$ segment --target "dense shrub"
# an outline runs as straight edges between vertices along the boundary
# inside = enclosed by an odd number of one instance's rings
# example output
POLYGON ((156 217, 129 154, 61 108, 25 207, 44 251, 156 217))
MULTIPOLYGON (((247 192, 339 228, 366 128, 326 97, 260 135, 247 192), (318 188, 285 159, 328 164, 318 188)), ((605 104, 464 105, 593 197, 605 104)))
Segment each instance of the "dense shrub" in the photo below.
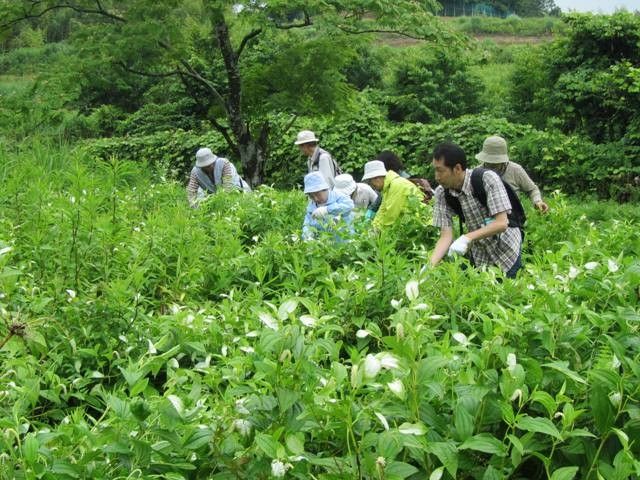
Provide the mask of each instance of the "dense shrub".
POLYGON ((446 118, 452 118, 465 114, 479 112, 479 98, 482 87, 482 81, 468 70, 470 63, 457 48, 427 47, 416 49, 413 55, 406 54, 394 67, 392 73, 392 80, 387 90, 388 94, 387 102, 390 120, 398 122, 436 122, 446 118))
MULTIPOLYGON (((639 195, 635 177, 640 175, 640 166, 633 160, 639 156, 633 145, 621 142, 610 144, 596 145, 579 136, 568 136, 556 131, 544 132, 527 125, 512 123, 504 119, 483 115, 470 115, 436 124, 407 123, 398 125, 385 122, 381 113, 371 105, 361 108, 357 115, 337 121, 327 119, 299 119, 287 132, 283 130, 289 119, 282 117, 274 117, 274 138, 267 173, 267 182, 280 187, 289 188, 299 184, 306 171, 306 162, 292 142, 298 129, 311 128, 319 138, 323 147, 329 150, 345 171, 352 173, 357 179, 361 176, 364 163, 384 149, 394 149, 412 173, 432 179, 431 152, 437 143, 447 140, 455 141, 464 148, 472 166, 486 136, 497 134, 505 137, 509 143, 513 160, 522 164, 542 188, 549 190, 559 189, 572 194, 589 194, 626 201, 637 199, 639 195)), ((228 155, 227 145, 218 133, 197 134, 176 130, 146 136, 105 139, 84 143, 82 147, 92 155, 102 158, 113 156, 159 164, 162 171, 170 170, 183 178, 192 166, 195 152, 200 146, 207 146, 220 155, 228 155)))
POLYGON ((621 12, 610 16, 586 14, 566 16, 568 28, 567 33, 552 44, 531 55, 522 56, 514 73, 512 94, 516 112, 520 112, 522 120, 541 126, 557 126, 567 133, 579 133, 587 136, 597 143, 614 142, 623 138, 629 125, 634 123, 640 109, 640 22, 639 18, 628 13, 621 12))

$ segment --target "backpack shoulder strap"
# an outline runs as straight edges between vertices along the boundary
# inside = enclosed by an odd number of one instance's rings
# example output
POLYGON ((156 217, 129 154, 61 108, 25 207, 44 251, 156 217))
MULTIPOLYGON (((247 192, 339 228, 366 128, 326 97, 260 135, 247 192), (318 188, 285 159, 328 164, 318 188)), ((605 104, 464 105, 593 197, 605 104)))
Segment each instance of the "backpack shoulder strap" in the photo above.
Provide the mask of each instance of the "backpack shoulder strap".
POLYGON ((479 167, 474 169, 473 169, 471 177, 471 184, 473 192, 473 196, 480 201, 481 204, 487 209, 487 196, 483 181, 483 177, 486 170, 483 168, 479 167))

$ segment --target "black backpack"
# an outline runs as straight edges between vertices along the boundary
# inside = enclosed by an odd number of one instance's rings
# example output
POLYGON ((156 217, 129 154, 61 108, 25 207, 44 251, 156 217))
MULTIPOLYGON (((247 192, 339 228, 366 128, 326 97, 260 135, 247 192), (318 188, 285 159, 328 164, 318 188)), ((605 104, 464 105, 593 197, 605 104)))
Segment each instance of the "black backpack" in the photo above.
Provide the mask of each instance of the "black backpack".
MULTIPOLYGON (((505 188, 512 207, 511 211, 508 215, 508 226, 512 228, 520 228, 522 239, 524 240, 526 217, 523 207, 517 194, 510 185, 500 178, 505 188)), ((483 181, 483 177, 487 169, 479 167, 472 170, 471 178, 471 184, 474 197, 487 209, 487 197, 483 181)), ((445 200, 448 206, 458 215, 460 223, 460 231, 462 235, 462 225, 464 221, 464 216, 460 202, 458 198, 451 195, 447 189, 445 189, 445 200)))

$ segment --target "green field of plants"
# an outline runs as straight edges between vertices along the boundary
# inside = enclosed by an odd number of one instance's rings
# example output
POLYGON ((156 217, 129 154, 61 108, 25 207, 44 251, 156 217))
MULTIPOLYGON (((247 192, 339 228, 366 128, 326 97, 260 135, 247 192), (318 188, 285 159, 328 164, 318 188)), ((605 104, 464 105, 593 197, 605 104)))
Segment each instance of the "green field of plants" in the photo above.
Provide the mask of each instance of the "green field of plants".
POLYGON ((0 480, 235 480, 239 479, 360 480, 640 480, 640 19, 637 14, 563 14, 552 0, 416 1, 227 0, 0 0, 0 480), (297 131, 311 129, 344 170, 360 180, 364 164, 383 150, 394 150, 410 173, 435 183, 430 155, 438 142, 456 141, 472 161, 488 135, 501 135, 508 142, 510 159, 522 165, 539 187, 551 210, 541 215, 523 198, 528 218, 522 268, 513 281, 496 269, 474 269, 462 258, 428 266, 439 231, 432 226, 432 205, 404 216, 395 226, 379 233, 360 215, 350 240, 336 245, 331 238, 301 241, 307 199, 300 188, 308 164, 294 143, 297 131), (231 160, 254 193, 220 192, 190 209, 185 189, 196 151, 204 146, 231 160), (461 9, 474 17, 440 18, 461 9), (479 17, 478 11, 506 18, 479 17))
POLYGON ((143 164, 126 161, 95 161, 63 149, 33 145, 31 150, 1 158, 0 309, 4 323, 0 388, 0 477, 5 478, 216 478, 433 478, 634 478, 640 470, 637 452, 640 433, 639 231, 637 206, 575 201, 558 194, 549 199, 551 213, 545 217, 530 211, 524 270, 516 281, 503 281, 498 271, 462 271, 456 262, 425 269, 433 241, 429 227, 398 245, 400 235, 373 237, 364 234, 341 246, 298 240, 306 201, 300 192, 280 192, 264 187, 252 195, 214 195, 198 210, 188 208, 182 184, 162 179, 143 164))

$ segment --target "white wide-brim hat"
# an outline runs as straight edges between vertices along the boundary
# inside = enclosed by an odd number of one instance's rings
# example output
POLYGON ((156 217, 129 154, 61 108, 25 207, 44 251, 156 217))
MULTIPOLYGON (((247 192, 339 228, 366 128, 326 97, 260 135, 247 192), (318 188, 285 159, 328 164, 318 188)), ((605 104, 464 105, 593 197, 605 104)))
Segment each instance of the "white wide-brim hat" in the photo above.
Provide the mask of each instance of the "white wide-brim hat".
POLYGON ((334 177, 334 185, 333 190, 334 192, 343 194, 347 196, 351 196, 356 189, 356 183, 353 178, 350 174, 342 174, 334 177))
POLYGON ((196 156, 196 167, 200 167, 200 168, 209 166, 216 162, 217 156, 213 154, 209 148, 202 148, 197 151, 196 156))
POLYGON ((297 140, 295 141, 295 145, 299 145, 309 143, 315 142, 319 142, 319 141, 315 136, 314 132, 308 130, 304 130, 299 132, 297 136, 297 140))
POLYGON ((383 162, 378 160, 374 160, 366 163, 364 169, 364 174, 362 178, 363 181, 378 177, 382 177, 386 176, 387 172, 383 162))
POLYGON ((509 161, 507 143, 505 139, 499 136, 490 136, 484 140, 482 151, 476 155, 476 159, 484 163, 489 163, 494 164, 505 163, 509 161))

